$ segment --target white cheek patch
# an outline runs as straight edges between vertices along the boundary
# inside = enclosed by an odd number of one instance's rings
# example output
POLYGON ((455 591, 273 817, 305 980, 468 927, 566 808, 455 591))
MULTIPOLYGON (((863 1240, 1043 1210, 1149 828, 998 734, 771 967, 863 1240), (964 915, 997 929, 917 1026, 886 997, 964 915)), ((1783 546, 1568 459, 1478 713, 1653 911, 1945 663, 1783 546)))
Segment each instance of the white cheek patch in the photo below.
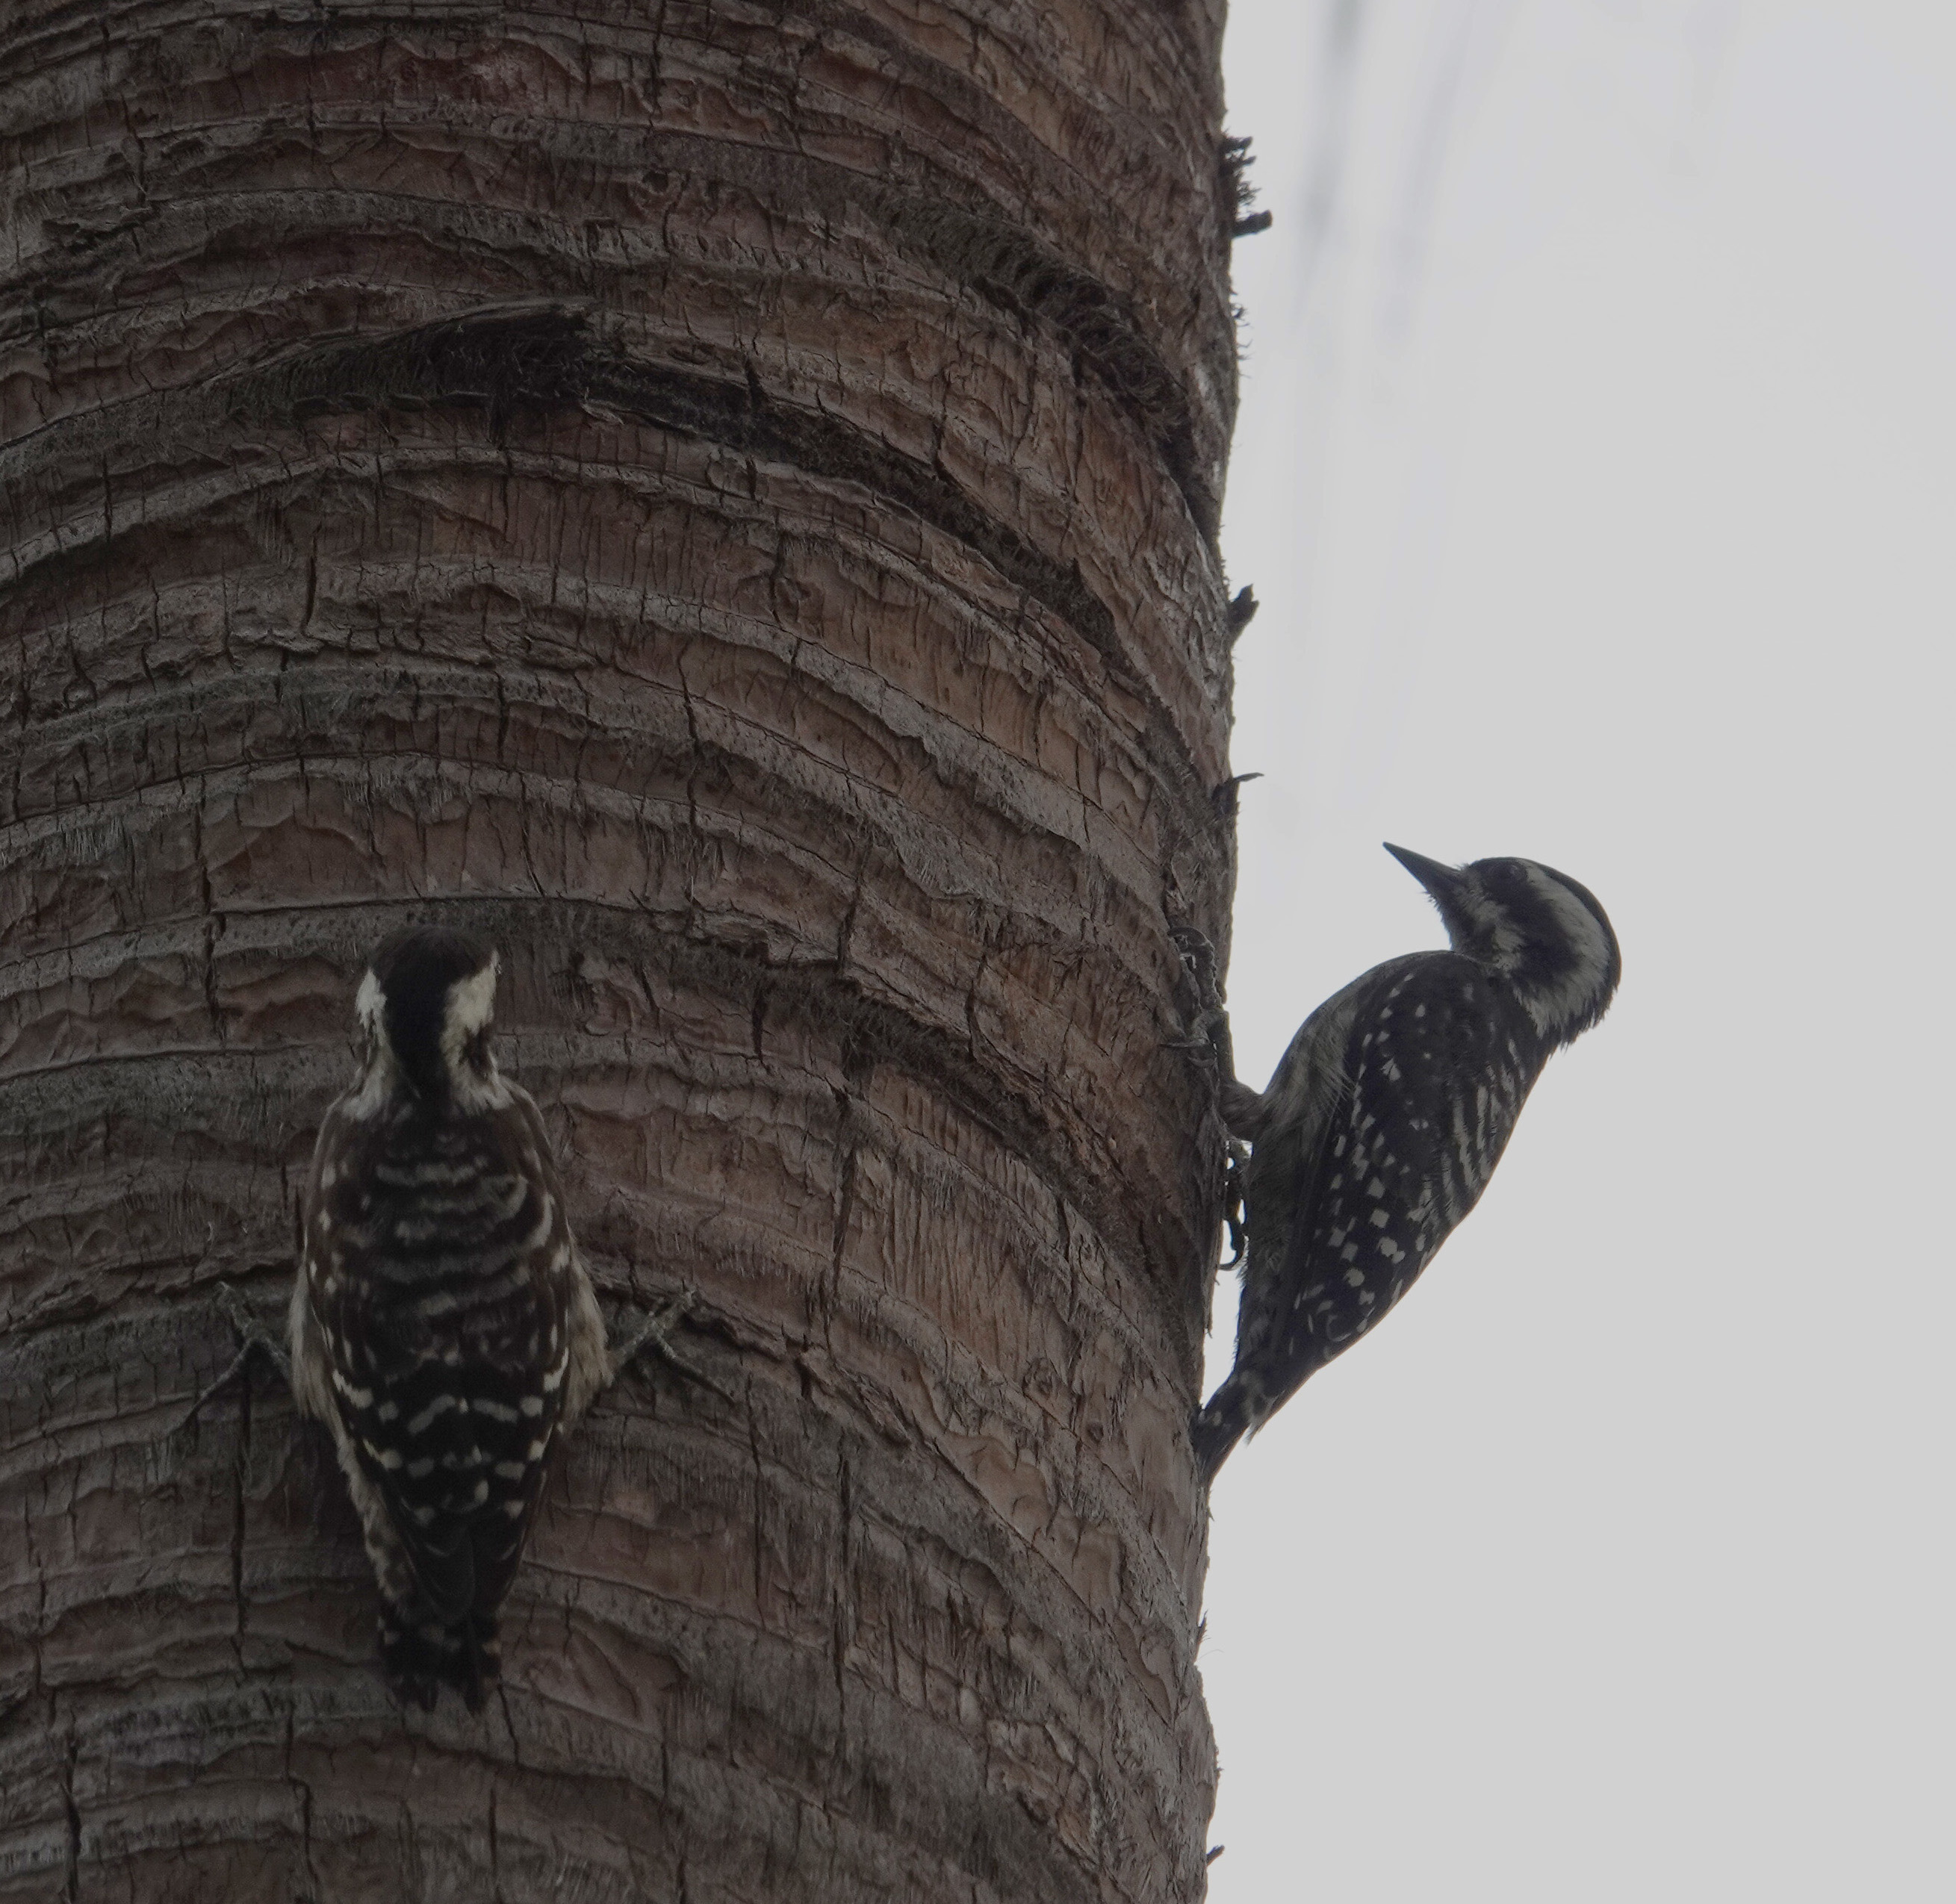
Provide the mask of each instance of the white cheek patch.
POLYGON ((444 1044, 452 1039, 459 1045, 479 1032, 491 1019, 500 961, 493 954, 489 964, 468 978, 458 981, 450 988, 444 1011, 444 1044))
POLYGON ((462 1070, 464 1048, 491 1021, 500 960, 493 953, 488 964, 479 972, 451 985, 445 1001, 440 1045, 444 1063, 452 1077, 462 1070))
POLYGON ((377 976, 371 969, 366 972, 356 993, 355 1006, 356 1017, 361 1027, 374 1037, 384 1036, 383 1026, 386 998, 377 976))
POLYGON ((366 1122, 380 1112, 385 1103, 392 1064, 392 1050, 385 1029, 386 996, 375 974, 370 969, 364 973, 355 996, 356 1021, 368 1040, 367 1067, 358 1091, 347 1101, 348 1113, 355 1121, 366 1122))

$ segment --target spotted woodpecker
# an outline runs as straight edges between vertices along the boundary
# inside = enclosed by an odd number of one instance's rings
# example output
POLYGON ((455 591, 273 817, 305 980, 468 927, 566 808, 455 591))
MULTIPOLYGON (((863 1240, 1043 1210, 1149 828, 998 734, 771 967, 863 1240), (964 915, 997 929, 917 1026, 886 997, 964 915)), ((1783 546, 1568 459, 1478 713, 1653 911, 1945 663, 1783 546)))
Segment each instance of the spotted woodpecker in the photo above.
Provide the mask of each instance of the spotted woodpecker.
POLYGON ((1352 1345, 1396 1303, 1483 1192, 1547 1058, 1602 1018, 1621 978, 1621 953, 1607 916, 1590 892, 1567 876, 1527 859, 1497 857, 1455 869, 1389 845, 1438 906, 1451 949, 1411 954, 1375 966, 1319 1007, 1303 1024, 1260 1095, 1224 1073, 1219 1105, 1231 1134, 1253 1145, 1243 1181, 1248 1246, 1233 1372, 1194 1417, 1191 1433, 1203 1480, 1211 1479, 1239 1439, 1259 1427, 1312 1373, 1352 1345))
POLYGON ((498 961, 487 945, 459 932, 415 926, 393 935, 374 952, 355 1000, 367 1051, 361 1073, 324 1119, 304 1197, 301 1259, 288 1316, 291 1380, 298 1406, 331 1430, 381 1588, 380 1644, 383 1666, 401 1694, 431 1708, 440 1684, 453 1685, 474 1710, 499 1669, 495 1616, 519 1564, 553 1448, 612 1375, 604 1323, 567 1221, 564 1196, 535 1102, 500 1073, 489 1041, 498 961))

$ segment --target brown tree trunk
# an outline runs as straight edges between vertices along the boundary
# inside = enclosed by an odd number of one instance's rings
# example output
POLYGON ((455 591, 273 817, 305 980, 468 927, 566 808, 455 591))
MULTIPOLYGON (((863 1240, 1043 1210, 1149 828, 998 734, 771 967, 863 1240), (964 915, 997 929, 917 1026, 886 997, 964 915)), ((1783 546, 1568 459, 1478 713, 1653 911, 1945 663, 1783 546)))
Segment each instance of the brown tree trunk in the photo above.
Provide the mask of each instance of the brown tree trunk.
POLYGON ((1175 1051, 1171 913, 1219 932, 1228 898, 1227 644, 1215 525, 1234 388, 1215 0, 594 0, 588 6, 5 0, 0 643, 7 723, 1 916, 0 1899, 1194 1899, 1215 1770, 1194 1659, 1205 1535, 1187 1439, 1209 1263, 1199 1074, 1175 1051), (295 1194, 322 1108, 350 1076, 351 988, 370 945, 412 917, 465 923, 502 947, 503 1053, 554 1119, 585 1250, 607 1300, 698 1291, 685 1347, 726 1398, 648 1363, 603 1401, 573 1445, 505 1615, 506 1684, 484 1713, 402 1712, 373 1666, 374 1585, 332 1461, 267 1379, 176 1425, 235 1345, 211 1294, 229 1281, 270 1319, 290 1281, 295 1194))

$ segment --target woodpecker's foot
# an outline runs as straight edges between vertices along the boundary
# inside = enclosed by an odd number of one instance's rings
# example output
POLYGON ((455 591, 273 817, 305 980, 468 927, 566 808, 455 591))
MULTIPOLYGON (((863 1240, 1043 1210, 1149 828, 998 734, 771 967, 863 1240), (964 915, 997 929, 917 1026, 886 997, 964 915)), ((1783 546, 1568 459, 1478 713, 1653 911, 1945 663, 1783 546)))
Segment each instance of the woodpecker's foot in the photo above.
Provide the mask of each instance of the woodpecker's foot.
POLYGON ((178 1426, 186 1428, 198 1416, 207 1403, 235 1381, 248 1376, 248 1365, 254 1354, 263 1354, 289 1385, 291 1375, 289 1359, 284 1348, 263 1329, 244 1299, 229 1284, 218 1283, 214 1299, 230 1322, 241 1344, 228 1367, 195 1398, 178 1426))
POLYGON ((1244 1190, 1249 1155, 1248 1146, 1232 1138, 1228 1146, 1228 1161, 1225 1176, 1222 1219, 1226 1228, 1232 1254, 1222 1266, 1226 1269, 1235 1269, 1242 1263, 1247 1252, 1247 1216, 1244 1190))
POLYGON ((649 1348, 685 1377, 717 1395, 731 1405, 735 1398, 686 1359, 674 1348, 670 1335, 674 1326, 693 1308, 697 1297, 691 1289, 683 1289, 659 1308, 649 1312, 625 1335, 611 1355, 614 1380, 641 1354, 649 1348))
POLYGON ((1216 1108, 1232 1140, 1232 1155, 1235 1155, 1245 1141, 1253 1143, 1260 1135, 1273 1111, 1267 1096, 1245 1085, 1232 1075, 1224 1074, 1219 1080, 1216 1108))

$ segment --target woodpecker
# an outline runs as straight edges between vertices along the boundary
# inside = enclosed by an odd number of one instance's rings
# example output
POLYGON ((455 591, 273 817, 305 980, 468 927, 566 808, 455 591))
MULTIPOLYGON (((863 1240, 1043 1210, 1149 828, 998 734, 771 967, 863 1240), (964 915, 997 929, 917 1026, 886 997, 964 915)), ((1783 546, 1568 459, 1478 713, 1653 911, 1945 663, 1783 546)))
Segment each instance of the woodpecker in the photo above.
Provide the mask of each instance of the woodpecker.
POLYGON ((1261 1094, 1229 1076, 1226 1044, 1210 1033, 1221 1063, 1219 1107, 1230 1134, 1252 1145, 1242 1181, 1248 1244, 1232 1373, 1193 1418, 1191 1432, 1202 1480, 1210 1480, 1238 1439, 1259 1427, 1311 1374, 1351 1346, 1393 1307, 1482 1193, 1547 1058, 1601 1020, 1620 980, 1621 951, 1607 916, 1592 894, 1567 875, 1522 858, 1491 858, 1455 868, 1388 844, 1438 906, 1451 949, 1413 953, 1375 966, 1320 1005, 1300 1028, 1261 1094))
POLYGON ((302 1205, 302 1253, 287 1319, 291 1382, 298 1407, 332 1432, 381 1590, 380 1644, 383 1667, 401 1694, 431 1708, 445 1682, 475 1710, 499 1669, 495 1616, 519 1565, 554 1448, 613 1374, 604 1322, 571 1231, 563 1189, 535 1102, 500 1072, 489 1040, 498 960, 488 945, 457 932, 417 925, 393 935, 374 952, 357 993, 355 1013, 367 1045, 361 1075, 330 1109, 320 1133, 302 1205))

